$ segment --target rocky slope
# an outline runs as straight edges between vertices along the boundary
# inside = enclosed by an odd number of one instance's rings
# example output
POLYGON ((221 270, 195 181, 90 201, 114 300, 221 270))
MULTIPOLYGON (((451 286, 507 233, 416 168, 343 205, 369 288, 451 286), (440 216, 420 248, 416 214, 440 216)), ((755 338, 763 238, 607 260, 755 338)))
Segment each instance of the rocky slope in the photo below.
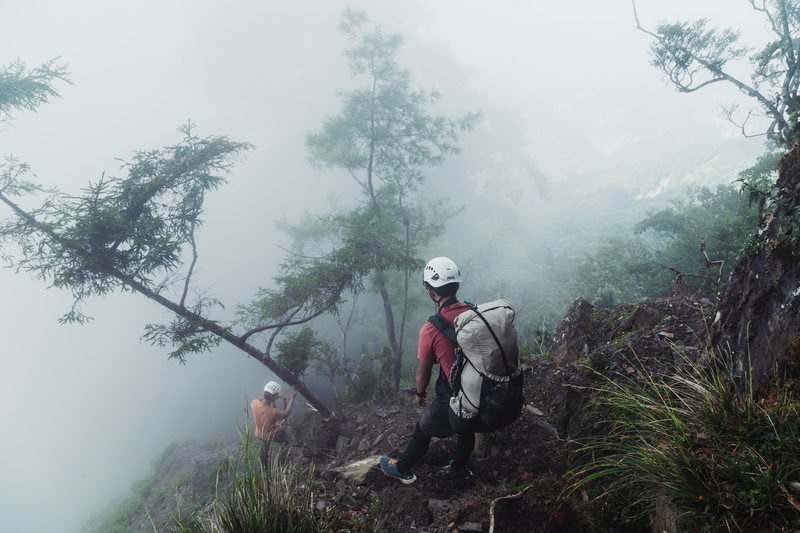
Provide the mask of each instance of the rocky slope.
POLYGON ((218 486, 224 487, 225 480, 226 448, 222 443, 209 443, 186 442, 170 444, 152 464, 152 468, 147 477, 132 484, 130 494, 113 500, 107 508, 93 516, 82 525, 81 533, 121 533, 151 531, 165 532, 174 530, 175 521, 173 517, 197 515, 207 511, 212 505, 218 486))
POLYGON ((565 486, 562 476, 580 459, 579 439, 597 431, 602 422, 590 407, 592 396, 589 387, 599 371, 611 378, 669 372, 699 356, 707 345, 706 323, 713 313, 713 304, 707 297, 686 296, 609 310, 597 309, 584 301, 576 302, 558 332, 554 353, 562 353, 561 346, 580 343, 577 353, 555 359, 542 355, 529 355, 524 359, 526 403, 523 414, 507 429, 484 437, 485 451, 474 456, 469 465, 476 477, 468 480, 444 478, 436 474, 440 466, 447 464, 454 451, 454 439, 434 440, 422 463, 414 469, 419 480, 407 486, 382 475, 376 466, 348 478, 339 467, 369 457, 373 463, 381 455, 400 456, 421 412, 410 398, 379 406, 371 405, 339 413, 341 419, 303 453, 310 457, 318 446, 324 448, 338 441, 337 459, 327 458, 321 474, 331 483, 326 489, 334 501, 341 502, 341 494, 355 493, 349 510, 366 509, 365 518, 390 531, 487 531, 494 517, 496 531, 514 532, 598 530, 650 531, 652 516, 632 517, 624 511, 629 501, 608 499, 596 500, 585 492, 559 499, 565 486))
POLYGON ((720 310, 713 320, 712 341, 721 356, 730 360, 741 380, 743 387, 750 379, 756 387, 787 365, 800 365, 800 247, 800 145, 796 144, 793 150, 786 154, 781 161, 779 179, 772 187, 759 219, 756 232, 750 245, 749 254, 740 256, 720 297, 720 310))
MULTIPOLYGON (((668 375, 680 366, 700 363, 709 352, 708 327, 718 313, 712 296, 695 294, 683 287, 678 297, 601 310, 580 299, 575 303, 557 332, 551 355, 523 354, 526 399, 523 413, 509 428, 483 437, 483 448, 477 451, 468 465, 476 475, 468 480, 440 477, 437 469, 448 462, 454 451, 454 439, 435 439, 423 461, 414 469, 418 479, 413 485, 404 485, 383 475, 376 464, 380 455, 400 456, 421 413, 410 396, 397 396, 361 405, 339 407, 332 422, 324 422, 312 411, 294 428, 297 444, 290 450, 289 459, 301 472, 313 467, 319 480, 313 487, 313 502, 318 510, 343 516, 342 531, 434 532, 489 531, 492 522, 497 532, 615 531, 653 531, 653 523, 662 524, 654 509, 628 507, 636 495, 628 494, 603 495, 606 487, 597 484, 569 494, 569 473, 585 459, 580 443, 605 431, 606 422, 594 407, 592 387, 598 380, 643 379, 650 375, 668 375)), ((170 531, 173 526, 169 514, 180 506, 182 516, 207 512, 214 496, 214 482, 225 452, 207 445, 177 445, 153 465, 158 481, 151 484, 139 504, 140 512, 116 520, 127 527, 116 531, 170 531)))

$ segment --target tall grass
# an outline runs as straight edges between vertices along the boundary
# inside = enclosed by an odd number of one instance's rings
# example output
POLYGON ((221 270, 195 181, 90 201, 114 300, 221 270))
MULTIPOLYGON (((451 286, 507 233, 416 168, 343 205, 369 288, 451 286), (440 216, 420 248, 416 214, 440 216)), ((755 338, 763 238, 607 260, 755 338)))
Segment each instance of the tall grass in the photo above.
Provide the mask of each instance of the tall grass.
POLYGON ((261 440, 252 438, 247 428, 241 432, 241 440, 237 453, 228 455, 227 473, 229 478, 219 485, 216 504, 209 516, 189 521, 177 518, 180 533, 312 533, 320 530, 313 509, 309 490, 312 471, 303 478, 285 462, 277 458, 270 458, 263 467, 258 457, 261 440))
POLYGON ((668 377, 643 376, 636 380, 626 376, 605 377, 600 408, 611 428, 605 436, 592 438, 582 449, 591 459, 577 474, 576 488, 597 481, 610 484, 611 490, 632 489, 648 501, 667 500, 678 513, 685 528, 696 530, 755 531, 773 527, 800 526, 800 493, 795 491, 800 478, 800 401, 797 382, 790 379, 777 380, 760 388, 757 394, 739 391, 721 368, 689 365, 668 377))

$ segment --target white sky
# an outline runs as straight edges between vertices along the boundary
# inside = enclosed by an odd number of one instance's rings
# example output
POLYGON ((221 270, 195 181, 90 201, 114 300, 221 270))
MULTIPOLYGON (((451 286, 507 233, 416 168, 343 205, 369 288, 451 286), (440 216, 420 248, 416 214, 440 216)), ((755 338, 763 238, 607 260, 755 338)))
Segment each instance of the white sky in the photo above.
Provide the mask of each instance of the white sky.
MULTIPOLYGON (((129 159, 133 149, 155 149, 180 141, 176 127, 192 119, 200 136, 220 134, 258 146, 211 201, 202 238, 200 283, 210 286, 230 311, 268 283, 283 255, 272 223, 284 213, 291 217, 326 206, 328 191, 342 185, 335 174, 312 170, 305 161, 303 134, 319 127, 325 114, 337 111, 336 90, 351 84, 341 52, 346 43, 336 28, 345 1, 211 0, 72 1, 4 0, 0 8, 0 65, 22 60, 32 67, 57 56, 69 64, 75 86, 60 86, 63 97, 33 113, 17 113, 15 122, 0 126, 0 151, 30 163, 40 182, 73 194, 102 174, 119 175, 117 158, 129 159)), ((168 319, 157 306, 129 292, 86 303, 85 311, 97 320, 87 326, 59 326, 56 321, 72 304, 68 293, 45 288, 48 284, 4 268, 0 273, 2 340, 0 350, 0 532, 71 531, 105 500, 129 487, 167 443, 192 437, 205 440, 235 431, 236 417, 242 417, 245 395, 255 396, 269 377, 265 369, 228 346, 190 360, 185 367, 166 359, 166 350, 139 343, 144 323, 168 319)), ((664 84, 648 62, 646 36, 636 30, 629 0, 513 1, 353 2, 390 32, 402 32, 408 40, 400 61, 416 72, 427 45, 445 45, 458 62, 472 70, 470 87, 530 122, 531 151, 541 168, 558 172, 552 146, 570 143, 559 132, 536 126, 545 114, 582 131, 602 154, 660 131, 690 132, 700 138, 734 137, 739 132, 711 112, 720 98, 737 98, 735 92, 714 90, 683 96, 664 84), (651 127, 640 127, 645 116, 651 127)), ((652 29, 659 19, 710 17, 713 23, 747 28, 748 42, 765 39, 761 25, 745 0, 638 1, 641 24, 652 29)), ((425 84, 436 84, 435 69, 425 68, 425 84)))

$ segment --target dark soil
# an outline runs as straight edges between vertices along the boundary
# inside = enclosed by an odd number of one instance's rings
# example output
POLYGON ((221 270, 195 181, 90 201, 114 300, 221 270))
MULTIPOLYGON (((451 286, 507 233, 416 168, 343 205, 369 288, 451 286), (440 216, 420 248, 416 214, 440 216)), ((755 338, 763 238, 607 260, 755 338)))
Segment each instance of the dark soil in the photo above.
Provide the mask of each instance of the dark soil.
POLYGON ((474 455, 468 465, 475 475, 471 480, 444 478, 436 472, 454 456, 455 439, 434 439, 425 458, 414 469, 418 481, 408 486, 383 475, 378 467, 372 468, 359 487, 351 487, 335 475, 323 473, 330 467, 376 455, 401 456, 422 412, 410 396, 401 396, 366 405, 339 408, 335 423, 315 424, 309 420, 298 434, 304 436, 305 446, 294 458, 306 463, 312 459, 325 476, 319 490, 332 506, 347 512, 351 520, 342 531, 384 531, 394 532, 487 531, 494 516, 496 532, 624 531, 652 531, 652 513, 645 512, 637 517, 626 508, 634 496, 600 497, 605 487, 567 493, 568 472, 581 462, 580 441, 604 430, 603 417, 592 408, 593 386, 604 379, 643 378, 647 375, 669 375, 678 366, 691 364, 706 351, 708 321, 713 319, 714 306, 709 297, 691 294, 610 309, 593 309, 588 327, 589 340, 587 357, 561 367, 544 355, 524 353, 525 410, 510 427, 485 437, 485 453, 474 455), (347 492, 353 499, 342 498, 347 492))

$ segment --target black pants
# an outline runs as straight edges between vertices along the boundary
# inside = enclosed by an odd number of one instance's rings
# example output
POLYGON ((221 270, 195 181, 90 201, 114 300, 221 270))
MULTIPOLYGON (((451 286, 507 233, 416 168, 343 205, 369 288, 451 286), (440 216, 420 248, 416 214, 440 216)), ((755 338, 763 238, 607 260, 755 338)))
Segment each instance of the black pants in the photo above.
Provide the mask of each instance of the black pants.
MULTIPOLYGON (((402 458, 397 465, 398 470, 402 473, 406 472, 418 463, 426 453, 432 437, 445 438, 456 434, 449 422, 449 401, 452 395, 452 391, 445 377, 440 373, 436 383, 436 395, 421 419, 417 424, 413 435, 402 458)), ((453 468, 458 471, 465 466, 473 450, 475 441, 475 433, 470 431, 457 434, 457 444, 456 455, 453 461, 453 468)))
POLYGON ((263 440, 259 452, 259 457, 262 467, 266 469, 270 458, 271 450, 275 457, 279 457, 281 449, 275 449, 275 447, 283 448, 289 441, 288 436, 283 429, 281 429, 273 434, 268 438, 263 440))

